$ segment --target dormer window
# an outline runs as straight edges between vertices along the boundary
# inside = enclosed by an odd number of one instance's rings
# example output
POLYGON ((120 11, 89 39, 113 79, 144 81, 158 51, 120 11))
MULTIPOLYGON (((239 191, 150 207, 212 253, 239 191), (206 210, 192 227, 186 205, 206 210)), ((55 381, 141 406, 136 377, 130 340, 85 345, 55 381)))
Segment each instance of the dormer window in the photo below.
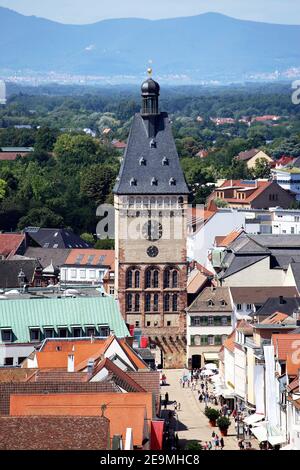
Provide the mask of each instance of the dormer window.
POLYGON ((130 186, 136 186, 137 182, 135 178, 131 178, 130 181, 130 186))
POLYGON ((155 139, 151 139, 150 142, 150 148, 156 148, 156 143, 155 139))
POLYGON ((226 306, 227 305, 225 300, 223 298, 220 302, 221 306, 226 306))
POLYGON ((151 184, 153 187, 153 185, 157 186, 158 181, 157 178, 153 177, 151 180, 151 184))
POLYGON ((140 166, 146 166, 146 159, 143 157, 141 157, 139 161, 140 166))
POLYGON ((176 182, 175 178, 171 177, 173 178, 170 178, 169 182, 170 186, 175 186, 176 184, 176 182))
POLYGON ((162 160, 162 165, 164 166, 168 166, 169 164, 169 159, 166 157, 165 156, 162 160))
POLYGON ((207 302, 208 307, 209 306, 213 306, 214 304, 212 300, 210 298, 207 302))

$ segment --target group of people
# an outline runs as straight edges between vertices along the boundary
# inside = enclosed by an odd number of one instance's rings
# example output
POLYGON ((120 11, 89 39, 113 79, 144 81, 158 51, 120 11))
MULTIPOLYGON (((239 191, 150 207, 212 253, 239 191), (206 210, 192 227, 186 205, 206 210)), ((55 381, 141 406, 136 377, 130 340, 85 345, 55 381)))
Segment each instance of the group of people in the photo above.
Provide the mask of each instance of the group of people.
POLYGON ((223 450, 225 446, 224 440, 222 436, 221 438, 213 431, 212 435, 212 439, 209 441, 205 441, 202 445, 203 450, 223 450))

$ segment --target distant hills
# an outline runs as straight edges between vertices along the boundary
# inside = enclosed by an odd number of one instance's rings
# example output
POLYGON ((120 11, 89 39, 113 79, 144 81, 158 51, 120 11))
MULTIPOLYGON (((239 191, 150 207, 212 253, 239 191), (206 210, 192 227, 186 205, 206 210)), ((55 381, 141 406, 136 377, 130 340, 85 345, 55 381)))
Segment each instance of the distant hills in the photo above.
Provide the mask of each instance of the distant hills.
POLYGON ((300 26, 268 24, 234 19, 220 14, 210 13, 197 16, 153 21, 141 19, 113 19, 87 25, 66 25, 31 16, 24 16, 8 9, 0 7, 0 70, 7 69, 14 71, 59 72, 63 73, 101 75, 106 76, 124 75, 142 76, 150 58, 153 60, 156 75, 174 76, 184 74, 194 80, 216 80, 247 79, 251 75, 285 71, 292 67, 300 67, 300 26))

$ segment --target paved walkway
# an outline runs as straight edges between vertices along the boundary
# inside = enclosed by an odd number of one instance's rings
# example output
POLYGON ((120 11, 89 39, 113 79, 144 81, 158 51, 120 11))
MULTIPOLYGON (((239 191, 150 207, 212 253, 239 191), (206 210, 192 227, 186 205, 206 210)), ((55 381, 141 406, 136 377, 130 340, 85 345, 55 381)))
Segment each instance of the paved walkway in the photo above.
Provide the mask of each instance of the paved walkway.
MULTIPOLYGON (((177 429, 180 447, 183 449, 188 441, 195 440, 204 442, 212 439, 212 435, 213 429, 220 437, 220 432, 218 428, 211 428, 208 421, 204 414, 205 405, 200 403, 198 399, 198 392, 190 390, 192 388, 182 388, 179 381, 182 374, 182 370, 165 370, 168 385, 161 387, 162 400, 167 391, 169 395, 169 402, 168 409, 174 410, 172 403, 175 400, 181 404, 181 410, 177 411, 178 420, 177 423, 177 429)), ((231 420, 232 423, 228 431, 228 436, 223 438, 225 445, 224 450, 239 450, 233 418, 231 420)))

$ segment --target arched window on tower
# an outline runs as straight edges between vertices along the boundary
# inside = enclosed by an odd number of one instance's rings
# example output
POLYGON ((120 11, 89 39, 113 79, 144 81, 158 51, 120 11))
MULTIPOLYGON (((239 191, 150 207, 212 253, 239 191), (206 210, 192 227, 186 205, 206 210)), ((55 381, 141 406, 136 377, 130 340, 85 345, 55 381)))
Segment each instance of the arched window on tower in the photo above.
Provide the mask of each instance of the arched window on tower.
POLYGON ((169 288, 170 286, 170 270, 168 267, 164 272, 164 288, 169 288))
POLYGON ((159 272, 158 270, 154 270, 153 273, 153 288, 158 288, 159 286, 159 272))
POLYGON ((174 288, 178 287, 178 274, 177 270, 174 269, 172 273, 172 287, 174 288))
POLYGON ((126 280, 126 288, 132 288, 133 286, 133 271, 134 270, 130 269, 127 271, 126 280))
POLYGON ((137 269, 135 272, 135 288, 139 288, 140 286, 140 273, 137 269))

